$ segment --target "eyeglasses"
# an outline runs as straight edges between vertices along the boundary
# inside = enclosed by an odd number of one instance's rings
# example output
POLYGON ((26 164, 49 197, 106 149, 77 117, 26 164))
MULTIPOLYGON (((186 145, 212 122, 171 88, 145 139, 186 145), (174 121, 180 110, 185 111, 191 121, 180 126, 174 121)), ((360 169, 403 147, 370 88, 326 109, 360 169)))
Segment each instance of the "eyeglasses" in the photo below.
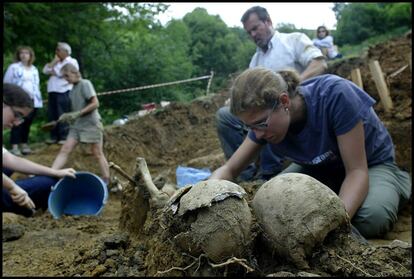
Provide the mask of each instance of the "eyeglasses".
POLYGON ((268 124, 271 118, 272 114, 276 108, 279 102, 276 100, 272 108, 267 117, 264 121, 254 124, 248 125, 250 124, 245 124, 246 127, 252 130, 254 129, 259 130, 263 130, 268 128, 268 124))
POLYGON ((20 123, 24 122, 24 118, 25 116, 21 112, 16 110, 12 107, 10 106, 11 109, 14 115, 15 121, 18 121, 20 123))

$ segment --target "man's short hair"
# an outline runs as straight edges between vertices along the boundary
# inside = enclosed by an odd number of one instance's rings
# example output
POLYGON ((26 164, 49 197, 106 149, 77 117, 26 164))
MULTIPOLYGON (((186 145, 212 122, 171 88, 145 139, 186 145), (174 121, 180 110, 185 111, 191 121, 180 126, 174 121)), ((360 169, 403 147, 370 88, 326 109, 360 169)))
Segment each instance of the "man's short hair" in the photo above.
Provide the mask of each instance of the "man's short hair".
POLYGON ((270 16, 265 8, 259 6, 255 6, 250 8, 242 15, 241 22, 244 24, 249 18, 252 13, 256 13, 258 17, 261 21, 271 20, 270 17, 270 16))

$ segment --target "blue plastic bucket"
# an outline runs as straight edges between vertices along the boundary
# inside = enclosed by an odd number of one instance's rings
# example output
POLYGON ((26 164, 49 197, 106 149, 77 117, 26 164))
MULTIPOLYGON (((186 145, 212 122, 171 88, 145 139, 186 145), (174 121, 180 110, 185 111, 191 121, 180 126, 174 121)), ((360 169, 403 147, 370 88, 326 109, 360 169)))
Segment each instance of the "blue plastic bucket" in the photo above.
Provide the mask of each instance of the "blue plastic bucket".
POLYGON ((98 215, 101 211, 106 203, 108 196, 107 186, 103 180, 95 174, 87 172, 76 172, 76 178, 65 177, 59 180, 52 188, 48 200, 48 209, 55 219, 60 218, 63 214, 72 215, 98 215))

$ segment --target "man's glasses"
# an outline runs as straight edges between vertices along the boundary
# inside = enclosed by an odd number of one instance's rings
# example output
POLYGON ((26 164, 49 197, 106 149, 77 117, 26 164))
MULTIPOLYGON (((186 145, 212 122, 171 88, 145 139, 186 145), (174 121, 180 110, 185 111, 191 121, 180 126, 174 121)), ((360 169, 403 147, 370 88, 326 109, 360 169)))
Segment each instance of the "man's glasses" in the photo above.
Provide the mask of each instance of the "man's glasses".
POLYGON ((252 130, 254 129, 259 130, 263 130, 268 128, 268 124, 271 118, 272 114, 276 108, 279 102, 276 100, 271 110, 265 120, 261 122, 254 124, 250 124, 252 125, 245 124, 246 127, 252 130))

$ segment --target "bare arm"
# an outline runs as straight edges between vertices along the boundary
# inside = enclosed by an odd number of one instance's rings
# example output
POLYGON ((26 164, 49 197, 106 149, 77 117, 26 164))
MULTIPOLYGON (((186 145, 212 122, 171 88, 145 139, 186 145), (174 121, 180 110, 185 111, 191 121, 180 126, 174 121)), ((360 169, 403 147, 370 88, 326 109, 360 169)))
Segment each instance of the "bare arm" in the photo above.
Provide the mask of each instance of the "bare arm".
POLYGON ((351 219, 364 200, 368 192, 369 186, 367 161, 366 157, 364 131, 362 122, 360 121, 354 128, 345 134, 337 137, 340 153, 345 167, 346 175, 341 187, 339 194, 339 196, 342 200, 351 219))
POLYGON ((58 56, 56 55, 55 55, 53 60, 45 65, 43 69, 43 73, 45 74, 52 75, 56 75, 56 73, 53 68, 60 60, 58 56))
POLYGON ((6 175, 3 172, 2 177, 3 188, 4 188, 8 191, 12 200, 20 206, 22 206, 26 207, 30 209, 34 209, 35 205, 29 196, 28 193, 19 186, 11 179, 6 175))
POLYGON ((303 73, 302 74, 301 73, 300 80, 303 81, 309 78, 325 73, 325 72, 327 69, 327 64, 324 58, 320 57, 321 58, 316 58, 311 61, 303 73))
POLYGON ((227 162, 221 167, 215 170, 209 179, 223 179, 231 181, 239 175, 248 165, 250 163, 255 159, 261 149, 262 146, 252 141, 250 138, 246 137, 242 144, 240 146, 227 162))
MULTIPOLYGON (((64 169, 58 170, 53 169, 28 160, 14 155, 9 152, 5 152, 3 155, 3 166, 12 170, 28 174, 44 175, 48 176, 59 177, 69 176, 75 178, 75 170, 71 168, 64 169)), ((4 175, 3 180, 4 182, 4 175)))
POLYGON ((88 105, 83 108, 80 112, 81 116, 85 115, 91 112, 99 107, 99 102, 97 96, 90 97, 88 105))

